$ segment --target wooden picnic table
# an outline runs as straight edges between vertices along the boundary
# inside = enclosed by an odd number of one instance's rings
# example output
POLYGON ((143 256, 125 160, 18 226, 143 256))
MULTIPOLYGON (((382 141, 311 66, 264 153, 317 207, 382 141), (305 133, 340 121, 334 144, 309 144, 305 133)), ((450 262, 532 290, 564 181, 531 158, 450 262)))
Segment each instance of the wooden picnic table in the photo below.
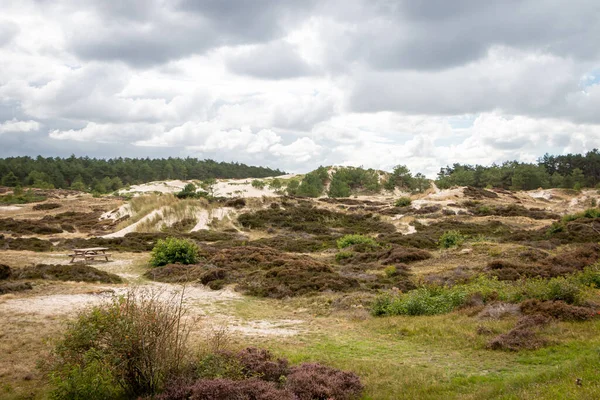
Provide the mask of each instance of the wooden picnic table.
POLYGON ((68 255, 71 259, 70 263, 74 262, 76 258, 83 258, 85 263, 90 260, 95 260, 96 257, 105 258, 106 262, 110 260, 108 258, 111 254, 105 252, 110 248, 102 247, 95 247, 93 248, 73 249, 73 253, 68 255))

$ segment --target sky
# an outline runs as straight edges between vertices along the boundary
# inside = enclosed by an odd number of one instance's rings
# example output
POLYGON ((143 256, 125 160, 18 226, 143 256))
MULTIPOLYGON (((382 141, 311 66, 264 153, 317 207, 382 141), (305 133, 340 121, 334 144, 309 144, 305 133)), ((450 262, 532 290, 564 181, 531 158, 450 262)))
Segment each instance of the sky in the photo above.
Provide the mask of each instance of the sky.
POLYGON ((487 164, 509 160, 532 162, 544 154, 583 153, 600 145, 600 0, 297 0, 0 0, 0 157, 24 155, 114 157, 196 157, 274 167, 291 172, 307 172, 321 165, 350 165, 389 170, 399 163, 433 178, 442 166, 454 163, 487 164))

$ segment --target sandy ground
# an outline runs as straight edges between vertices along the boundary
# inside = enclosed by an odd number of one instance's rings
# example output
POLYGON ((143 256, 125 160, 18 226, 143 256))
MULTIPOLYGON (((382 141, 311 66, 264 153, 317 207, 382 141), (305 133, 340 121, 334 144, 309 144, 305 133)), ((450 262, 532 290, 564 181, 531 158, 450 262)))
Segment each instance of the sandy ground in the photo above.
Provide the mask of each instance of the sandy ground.
MULTIPOLYGON (((226 179, 224 180, 218 180, 214 188, 215 196, 249 198, 266 196, 267 197, 279 197, 274 190, 268 188, 268 185, 261 189, 253 187, 251 183, 255 179, 226 179)), ((186 184, 195 182, 193 181, 188 181, 174 180, 172 181, 161 181, 151 182, 140 185, 133 185, 128 189, 123 189, 119 191, 122 194, 138 194, 159 192, 162 193, 175 193, 181 191, 186 184)), ((290 179, 296 176, 294 173, 273 178, 284 179, 290 179)), ((262 181, 268 181, 268 179, 258 179, 262 181)))
MULTIPOLYGON (((252 301, 229 287, 214 291, 200 284, 179 285, 148 281, 142 275, 146 270, 148 255, 133 253, 116 253, 112 261, 92 263, 94 267, 121 276, 127 283, 117 285, 84 283, 80 282, 52 282, 42 281, 35 284, 34 290, 14 294, 0 295, 0 318, 12 316, 29 316, 37 320, 41 318, 66 318, 74 315, 79 311, 87 307, 101 304, 108 301, 116 295, 124 295, 129 289, 153 291, 168 300, 184 291, 184 303, 189 317, 196 319, 200 318, 214 324, 227 326, 228 330, 234 335, 266 337, 273 336, 293 336, 302 332, 301 326, 305 321, 293 319, 270 319, 248 320, 237 317, 231 311, 236 302, 252 301)), ((68 264, 68 257, 60 253, 38 253, 26 251, 2 251, 0 255, 0 263, 23 266, 41 263, 68 264)))

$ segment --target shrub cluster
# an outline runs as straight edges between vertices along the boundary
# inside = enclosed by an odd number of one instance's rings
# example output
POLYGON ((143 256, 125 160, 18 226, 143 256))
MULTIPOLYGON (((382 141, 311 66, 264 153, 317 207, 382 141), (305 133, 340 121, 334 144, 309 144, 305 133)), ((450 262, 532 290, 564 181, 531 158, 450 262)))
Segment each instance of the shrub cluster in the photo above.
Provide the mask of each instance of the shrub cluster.
POLYGON ((316 363, 306 363, 291 367, 286 359, 275 359, 271 353, 263 349, 247 348, 236 353, 214 345, 196 356, 192 356, 187 341, 189 331, 182 316, 186 312, 182 307, 183 297, 172 296, 164 300, 158 292, 130 292, 108 304, 97 306, 81 313, 75 321, 71 322, 64 336, 55 349, 48 365, 50 378, 54 388, 50 397, 56 400, 152 398, 166 400, 269 400, 358 399, 364 389, 357 375, 316 363))
POLYGON ((337 240, 337 245, 339 249, 342 249, 353 245, 360 244, 366 245, 372 247, 376 247, 378 246, 377 242, 373 239, 367 236, 355 234, 350 234, 352 235, 347 235, 337 240))
POLYGON ((463 244, 465 240, 465 236, 456 230, 452 230, 446 232, 440 237, 438 242, 441 249, 446 249, 454 247, 458 247, 463 244))
POLYGON ((193 264, 197 262, 198 256, 198 248, 196 244, 189 240, 171 237, 167 237, 166 239, 158 241, 152 251, 150 263, 152 266, 157 267, 175 263, 188 264, 193 264))
POLYGON ((411 205, 412 203, 411 199, 408 197, 402 197, 398 199, 397 199, 394 204, 395 207, 406 207, 411 205))
POLYGON ((386 315, 430 315, 446 313, 467 305, 473 296, 479 297, 484 303, 497 300, 513 303, 517 303, 529 299, 534 299, 542 301, 562 301, 569 304, 578 305, 583 304, 589 292, 590 287, 595 287, 600 281, 600 266, 596 264, 580 272, 564 277, 557 277, 549 279, 536 278, 514 281, 500 281, 496 278, 480 275, 467 284, 459 284, 452 286, 424 285, 410 292, 398 294, 385 293, 377 297, 372 307, 372 314, 377 316, 386 315))

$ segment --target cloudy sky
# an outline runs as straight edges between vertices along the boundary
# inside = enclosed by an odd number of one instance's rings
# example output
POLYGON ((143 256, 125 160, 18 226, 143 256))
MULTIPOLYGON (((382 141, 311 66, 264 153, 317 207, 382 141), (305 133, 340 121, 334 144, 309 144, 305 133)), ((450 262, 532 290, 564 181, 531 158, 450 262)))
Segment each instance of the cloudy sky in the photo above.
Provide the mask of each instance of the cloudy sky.
POLYGON ((270 166, 301 173, 321 165, 342 164, 388 169, 399 163, 432 176, 445 164, 454 162, 487 164, 508 159, 531 161, 545 153, 583 152, 600 146, 600 6, 599 0, 295 0, 0 0, 0 156, 30 155, 61 156, 69 155, 150 157, 189 156, 270 166))

